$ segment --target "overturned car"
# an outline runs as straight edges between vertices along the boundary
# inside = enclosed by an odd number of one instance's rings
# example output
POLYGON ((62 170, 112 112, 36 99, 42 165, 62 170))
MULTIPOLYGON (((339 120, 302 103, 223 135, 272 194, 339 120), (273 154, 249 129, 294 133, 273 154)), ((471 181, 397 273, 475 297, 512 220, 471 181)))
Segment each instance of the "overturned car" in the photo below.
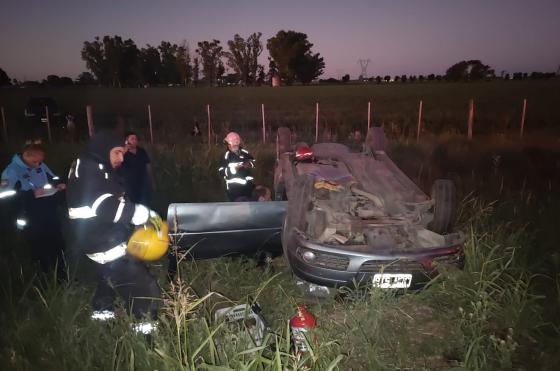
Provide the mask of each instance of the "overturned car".
POLYGON ((385 137, 381 128, 373 128, 369 131, 363 150, 353 152, 347 146, 337 143, 319 143, 309 147, 303 143, 292 145, 290 129, 280 127, 277 138, 277 158, 274 176, 275 201, 263 202, 196 203, 170 204, 168 211, 169 229, 176 246, 196 259, 201 259, 232 255, 261 255, 283 251, 295 275, 304 280, 318 285, 335 287, 371 284, 384 288, 417 288, 437 274, 438 265, 443 263, 462 267, 464 235, 453 229, 456 206, 455 187, 450 180, 439 179, 433 183, 431 198, 422 192, 392 161, 385 152, 385 137))
POLYGON ((430 197, 423 193, 392 161, 385 152, 385 137, 381 128, 373 128, 369 131, 363 151, 351 152, 348 147, 337 143, 318 143, 309 148, 303 143, 292 146, 288 128, 280 128, 278 134, 278 155, 274 188, 279 199, 287 198, 288 204, 282 234, 283 251, 293 271, 298 277, 316 284, 334 287, 358 285, 367 283, 384 288, 415 288, 425 283, 436 274, 439 263, 462 266, 464 234, 453 230, 456 206, 455 189, 451 180, 435 180, 430 197))

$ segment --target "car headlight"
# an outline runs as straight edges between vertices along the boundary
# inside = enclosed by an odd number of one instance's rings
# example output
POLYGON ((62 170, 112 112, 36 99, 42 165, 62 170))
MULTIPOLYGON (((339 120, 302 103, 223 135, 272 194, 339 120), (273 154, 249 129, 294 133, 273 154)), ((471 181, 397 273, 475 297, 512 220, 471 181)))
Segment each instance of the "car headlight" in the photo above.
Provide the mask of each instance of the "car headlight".
POLYGON ((307 250, 302 253, 302 257, 304 261, 309 262, 311 262, 315 260, 316 258, 316 254, 311 251, 307 250))

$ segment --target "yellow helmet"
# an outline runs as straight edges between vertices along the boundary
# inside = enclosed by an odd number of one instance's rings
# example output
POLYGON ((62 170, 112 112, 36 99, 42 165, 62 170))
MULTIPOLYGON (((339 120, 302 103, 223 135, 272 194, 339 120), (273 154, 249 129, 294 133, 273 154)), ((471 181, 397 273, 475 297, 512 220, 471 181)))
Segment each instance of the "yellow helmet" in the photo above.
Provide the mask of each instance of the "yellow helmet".
POLYGON ((144 226, 136 230, 129 239, 127 247, 127 253, 140 259, 146 261, 154 261, 159 259, 167 252, 169 245, 168 227, 166 222, 164 220, 158 232, 152 225, 144 226))

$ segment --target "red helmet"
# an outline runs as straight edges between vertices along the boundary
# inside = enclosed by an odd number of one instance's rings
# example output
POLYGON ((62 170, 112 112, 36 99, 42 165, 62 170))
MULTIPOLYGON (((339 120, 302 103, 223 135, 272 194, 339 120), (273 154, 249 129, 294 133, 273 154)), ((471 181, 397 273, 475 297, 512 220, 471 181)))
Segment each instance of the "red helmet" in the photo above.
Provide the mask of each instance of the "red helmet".
POLYGON ((298 148, 295 154, 295 157, 296 161, 308 161, 312 159, 313 155, 313 153, 310 147, 306 146, 301 146, 303 147, 298 148))

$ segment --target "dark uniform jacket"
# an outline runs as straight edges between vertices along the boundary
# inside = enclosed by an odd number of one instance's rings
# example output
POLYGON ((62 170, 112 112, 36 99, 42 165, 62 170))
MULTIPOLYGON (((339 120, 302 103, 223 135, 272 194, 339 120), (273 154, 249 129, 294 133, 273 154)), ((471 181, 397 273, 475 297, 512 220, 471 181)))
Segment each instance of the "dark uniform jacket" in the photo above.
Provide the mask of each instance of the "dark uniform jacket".
POLYGON ((88 147, 88 152, 78 158, 71 167, 68 179, 67 198, 69 217, 74 224, 77 242, 83 252, 87 254, 107 251, 127 241, 131 231, 131 222, 135 209, 135 204, 126 198, 124 186, 120 178, 110 165, 109 154, 111 148, 124 145, 123 141, 108 133, 102 133, 95 136, 88 147))
POLYGON ((227 150, 223 157, 218 171, 223 177, 226 183, 226 189, 229 190, 233 187, 251 185, 253 184, 253 178, 251 175, 251 170, 254 166, 255 161, 252 155, 246 150, 242 148, 237 153, 227 150), (244 163, 249 163, 249 168, 242 167, 236 168, 244 163))

